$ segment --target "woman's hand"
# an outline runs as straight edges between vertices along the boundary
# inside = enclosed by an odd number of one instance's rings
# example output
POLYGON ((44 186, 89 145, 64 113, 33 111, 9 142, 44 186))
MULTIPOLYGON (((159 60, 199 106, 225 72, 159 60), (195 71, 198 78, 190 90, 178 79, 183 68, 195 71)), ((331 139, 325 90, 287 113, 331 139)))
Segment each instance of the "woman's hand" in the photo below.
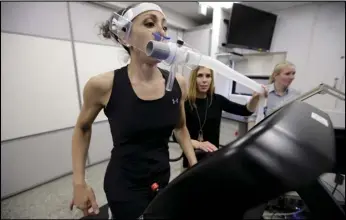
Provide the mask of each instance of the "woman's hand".
POLYGON ((260 98, 260 96, 265 95, 263 96, 268 97, 268 91, 266 87, 267 86, 261 85, 264 90, 264 94, 260 93, 254 92, 250 100, 247 105, 248 110, 252 112, 255 112, 260 98))
POLYGON ((252 98, 252 99, 257 98, 255 99, 259 99, 261 95, 265 95, 263 96, 268 97, 268 90, 266 86, 262 85, 261 86, 264 90, 264 94, 259 93, 255 92, 253 93, 252 98))
POLYGON ((99 209, 94 192, 92 188, 86 184, 77 184, 79 185, 74 185, 73 194, 73 199, 70 205, 70 210, 72 210, 74 205, 75 206, 84 212, 84 216, 92 215, 96 215, 99 213, 99 209))
POLYGON ((206 152, 213 152, 217 150, 219 150, 214 145, 207 141, 203 142, 200 142, 196 140, 191 140, 192 142, 193 147, 196 149, 200 149, 206 152))

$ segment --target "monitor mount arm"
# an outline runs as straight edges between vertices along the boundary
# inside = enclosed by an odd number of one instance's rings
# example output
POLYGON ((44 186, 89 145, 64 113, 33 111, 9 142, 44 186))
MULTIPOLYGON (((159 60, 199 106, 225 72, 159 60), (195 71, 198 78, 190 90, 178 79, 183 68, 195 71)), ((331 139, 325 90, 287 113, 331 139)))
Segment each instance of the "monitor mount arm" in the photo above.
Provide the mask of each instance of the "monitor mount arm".
POLYGON ((294 99, 286 103, 282 106, 277 107, 276 110, 283 107, 283 106, 288 105, 294 102, 295 101, 303 101, 317 94, 322 94, 320 95, 328 94, 339 99, 340 100, 345 101, 345 93, 341 92, 341 91, 334 88, 326 84, 322 83, 319 86, 314 88, 307 92, 302 94, 294 99))
POLYGON ((303 94, 296 99, 297 100, 303 101, 317 94, 323 94, 321 95, 328 94, 329 94, 341 100, 345 101, 345 93, 341 92, 341 91, 334 88, 326 84, 321 83, 318 87, 317 87, 303 94))

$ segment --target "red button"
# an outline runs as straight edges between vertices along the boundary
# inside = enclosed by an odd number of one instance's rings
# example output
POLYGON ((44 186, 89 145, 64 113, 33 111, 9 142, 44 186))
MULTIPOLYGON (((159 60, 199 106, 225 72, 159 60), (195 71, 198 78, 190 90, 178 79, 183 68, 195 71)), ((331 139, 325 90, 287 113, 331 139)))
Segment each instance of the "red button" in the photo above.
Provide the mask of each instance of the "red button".
POLYGON ((156 183, 154 183, 151 185, 151 189, 154 191, 156 191, 159 187, 160 186, 156 183))

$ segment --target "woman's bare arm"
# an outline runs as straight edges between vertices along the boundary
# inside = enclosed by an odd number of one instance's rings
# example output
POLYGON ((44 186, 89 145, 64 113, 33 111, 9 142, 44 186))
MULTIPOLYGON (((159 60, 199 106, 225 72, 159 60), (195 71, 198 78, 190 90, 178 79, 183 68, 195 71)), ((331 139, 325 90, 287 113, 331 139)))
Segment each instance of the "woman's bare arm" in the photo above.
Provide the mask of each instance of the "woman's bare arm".
POLYGON ((197 161, 193 146, 191 140, 189 132, 186 126, 185 110, 184 103, 186 99, 187 95, 187 88, 185 80, 183 76, 181 75, 177 75, 176 77, 181 89, 182 93, 182 97, 180 101, 180 118, 179 122, 174 130, 174 134, 184 153, 189 162, 190 166, 192 166, 197 163, 197 161))
POLYGON ((101 74, 91 78, 87 83, 84 88, 83 95, 83 105, 80 113, 75 127, 72 139, 72 155, 73 177, 73 183, 76 185, 85 184, 85 167, 87 154, 89 147, 92 129, 92 124, 99 113, 104 106, 104 100, 111 87, 108 83, 112 80, 107 80, 107 75, 101 74))

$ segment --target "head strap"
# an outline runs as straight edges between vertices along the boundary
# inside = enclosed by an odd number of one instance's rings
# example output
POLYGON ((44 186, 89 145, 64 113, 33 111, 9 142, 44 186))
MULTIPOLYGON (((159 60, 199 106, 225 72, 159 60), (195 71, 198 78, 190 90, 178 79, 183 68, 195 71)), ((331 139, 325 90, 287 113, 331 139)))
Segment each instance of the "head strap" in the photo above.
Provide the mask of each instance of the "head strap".
POLYGON ((161 8, 157 5, 153 3, 141 3, 133 8, 132 8, 127 11, 126 12, 123 16, 129 21, 131 21, 140 14, 147 11, 158 11, 162 13, 164 16, 164 14, 161 8))

